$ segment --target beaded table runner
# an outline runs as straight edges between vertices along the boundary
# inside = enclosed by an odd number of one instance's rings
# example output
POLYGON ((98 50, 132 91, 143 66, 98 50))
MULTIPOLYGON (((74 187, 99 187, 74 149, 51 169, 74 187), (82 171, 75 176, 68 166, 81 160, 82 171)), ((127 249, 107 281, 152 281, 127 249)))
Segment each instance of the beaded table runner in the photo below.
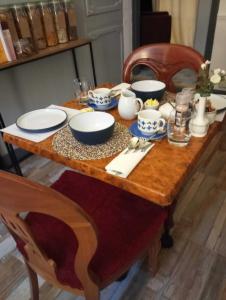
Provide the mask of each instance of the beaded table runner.
POLYGON ((103 144, 93 145, 86 145, 81 143, 74 138, 71 132, 69 127, 67 126, 62 129, 55 134, 52 144, 54 151, 63 156, 71 159, 84 160, 94 160, 109 157, 121 151, 127 147, 128 143, 131 138, 131 136, 126 126, 116 122, 114 130, 113 135, 107 142, 103 144))

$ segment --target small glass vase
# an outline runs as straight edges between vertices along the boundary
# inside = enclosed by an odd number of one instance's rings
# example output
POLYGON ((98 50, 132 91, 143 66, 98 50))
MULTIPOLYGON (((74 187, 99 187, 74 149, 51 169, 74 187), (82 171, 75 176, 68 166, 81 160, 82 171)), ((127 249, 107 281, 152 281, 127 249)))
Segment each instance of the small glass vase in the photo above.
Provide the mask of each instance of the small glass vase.
POLYGON ((197 112, 195 116, 191 121, 190 124, 190 128, 192 136, 197 137, 204 137, 207 133, 209 125, 209 121, 207 117, 205 112, 206 108, 207 97, 204 97, 200 96, 199 98, 199 102, 197 106, 197 112))

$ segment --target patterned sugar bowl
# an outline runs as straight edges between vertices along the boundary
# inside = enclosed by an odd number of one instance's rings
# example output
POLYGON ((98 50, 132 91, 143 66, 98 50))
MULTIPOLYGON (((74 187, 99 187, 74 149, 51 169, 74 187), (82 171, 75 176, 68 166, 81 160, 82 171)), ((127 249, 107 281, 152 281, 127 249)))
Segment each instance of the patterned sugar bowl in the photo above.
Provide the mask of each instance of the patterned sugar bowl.
POLYGON ((110 94, 111 90, 107 88, 98 88, 94 90, 90 90, 88 93, 88 95, 92 102, 98 107, 103 107, 107 106, 111 103, 111 99, 110 94))
POLYGON ((161 117, 161 112, 154 110, 143 110, 138 113, 138 128, 143 134, 147 135, 151 135, 159 131, 163 131, 166 124, 166 121, 162 118, 161 117))

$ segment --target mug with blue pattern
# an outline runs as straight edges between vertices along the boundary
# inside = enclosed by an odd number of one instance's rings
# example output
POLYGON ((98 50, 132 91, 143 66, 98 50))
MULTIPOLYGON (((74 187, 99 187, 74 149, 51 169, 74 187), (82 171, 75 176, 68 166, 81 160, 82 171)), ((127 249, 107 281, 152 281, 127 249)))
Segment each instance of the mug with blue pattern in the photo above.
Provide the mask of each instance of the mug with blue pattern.
POLYGON ((103 107, 104 106, 108 106, 111 102, 110 92, 111 90, 107 88, 96 88, 98 89, 88 91, 88 95, 91 100, 97 107, 99 106, 103 107))
POLYGON ((154 110, 143 110, 138 113, 138 128, 142 133, 146 135, 150 135, 155 133, 159 131, 164 131, 164 130, 166 123, 165 119, 161 118, 161 112, 154 110))

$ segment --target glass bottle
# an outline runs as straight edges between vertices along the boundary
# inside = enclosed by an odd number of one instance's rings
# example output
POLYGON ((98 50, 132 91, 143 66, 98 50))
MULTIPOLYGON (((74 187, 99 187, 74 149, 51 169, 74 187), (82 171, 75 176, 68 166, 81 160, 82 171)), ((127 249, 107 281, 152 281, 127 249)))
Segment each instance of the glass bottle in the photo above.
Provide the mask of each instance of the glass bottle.
POLYGON ((15 49, 18 57, 25 57, 33 54, 34 52, 34 48, 32 34, 29 23, 28 15, 27 15, 25 7, 22 5, 15 5, 12 7, 12 11, 14 16, 17 32, 19 38, 17 42, 14 43, 15 49))
POLYGON ((27 10, 30 22, 33 35, 34 42, 36 47, 36 49, 41 50, 39 49, 44 49, 48 46, 47 45, 45 37, 44 30, 42 22, 42 18, 40 10, 38 5, 34 3, 28 3, 27 6, 27 10))
POLYGON ((63 5, 58 1, 53 1, 52 4, 53 4, 53 8, 55 21, 57 32, 58 39, 59 43, 64 43, 68 42, 67 29, 65 15, 65 13, 63 5))
POLYGON ((63 0, 64 4, 66 18, 67 28, 68 32, 69 40, 74 40, 78 39, 77 28, 77 20, 75 6, 75 2, 70 0, 63 0))
POLYGON ((48 46, 54 46, 58 44, 58 40, 57 36, 56 29, 52 7, 49 3, 45 2, 40 2, 41 11, 43 19, 43 21, 45 32, 47 43, 48 46))

